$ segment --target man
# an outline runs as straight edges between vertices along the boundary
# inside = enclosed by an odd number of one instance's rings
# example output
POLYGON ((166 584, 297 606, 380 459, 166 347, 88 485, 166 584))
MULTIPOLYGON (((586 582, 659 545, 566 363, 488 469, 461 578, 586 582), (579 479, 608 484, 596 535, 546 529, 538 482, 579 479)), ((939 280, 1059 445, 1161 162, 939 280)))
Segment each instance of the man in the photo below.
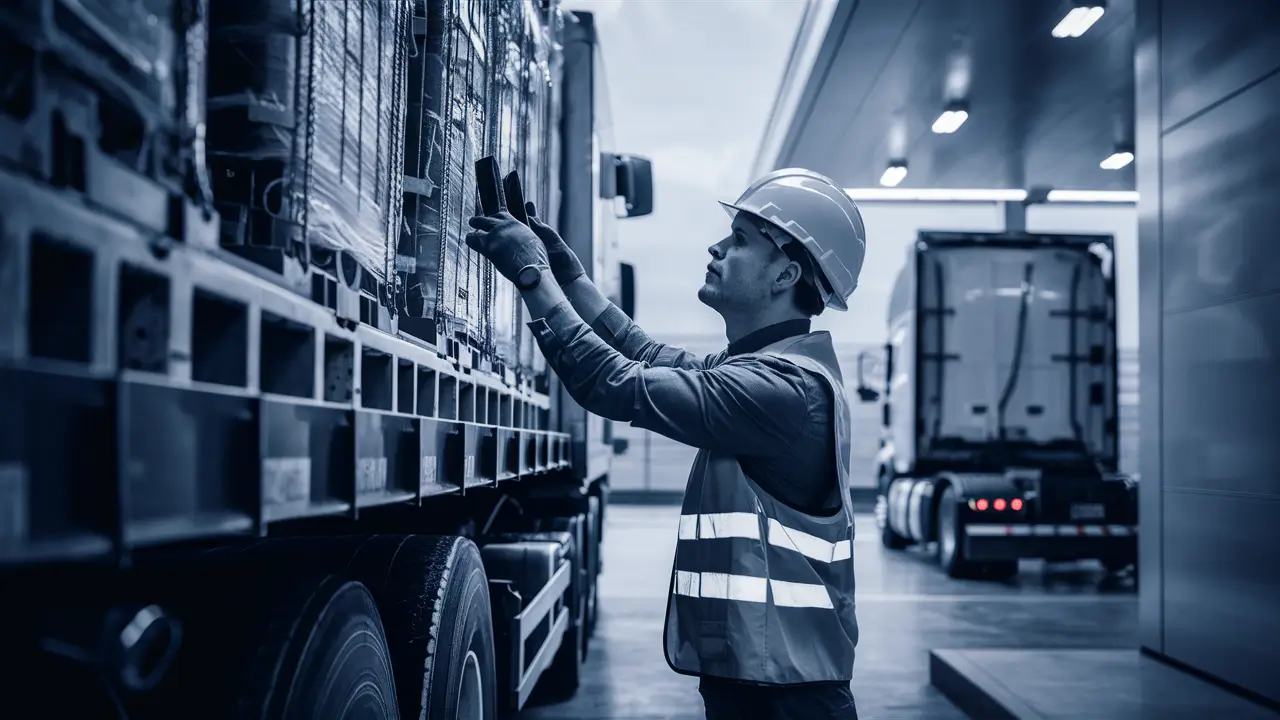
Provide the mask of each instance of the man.
POLYGON ((656 432, 699 449, 685 492, 664 637, 665 656, 674 671, 699 677, 707 718, 857 718, 850 683, 858 634, 854 610, 853 521, 846 494, 849 429, 840 371, 828 332, 810 332, 810 319, 827 307, 845 310, 863 262, 866 236, 857 206, 833 181, 804 169, 774 171, 752 184, 734 204, 722 203, 732 219, 730 235, 708 248, 711 258, 698 298, 723 316, 729 346, 719 354, 701 357, 654 342, 598 291, 564 241, 527 206, 533 231, 506 214, 472 218, 468 242, 519 288, 533 320, 529 325, 549 364, 574 399, 591 413, 656 432))

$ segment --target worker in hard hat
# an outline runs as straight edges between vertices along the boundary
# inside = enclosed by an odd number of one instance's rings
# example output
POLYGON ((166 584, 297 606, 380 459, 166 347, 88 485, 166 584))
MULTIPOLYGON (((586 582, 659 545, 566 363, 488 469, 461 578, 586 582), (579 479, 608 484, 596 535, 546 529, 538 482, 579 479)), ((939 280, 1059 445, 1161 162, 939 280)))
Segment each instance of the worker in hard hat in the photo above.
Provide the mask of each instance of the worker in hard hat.
POLYGON ((655 342, 598 291, 571 250, 552 228, 533 218, 530 229, 506 213, 472 218, 467 242, 519 288, 533 320, 529 325, 548 363, 573 398, 591 413, 653 431, 699 449, 685 490, 666 616, 664 644, 667 661, 675 672, 699 677, 707 718, 857 718, 850 684, 858 635, 854 606, 853 517, 847 494, 850 429, 841 373, 828 332, 811 332, 811 318, 827 308, 843 310, 856 287, 865 252, 865 231, 857 204, 830 179, 806 170, 784 169, 759 178, 734 203, 722 203, 732 219, 727 236, 709 247, 710 261, 698 298, 724 317, 728 347, 704 358, 655 342))

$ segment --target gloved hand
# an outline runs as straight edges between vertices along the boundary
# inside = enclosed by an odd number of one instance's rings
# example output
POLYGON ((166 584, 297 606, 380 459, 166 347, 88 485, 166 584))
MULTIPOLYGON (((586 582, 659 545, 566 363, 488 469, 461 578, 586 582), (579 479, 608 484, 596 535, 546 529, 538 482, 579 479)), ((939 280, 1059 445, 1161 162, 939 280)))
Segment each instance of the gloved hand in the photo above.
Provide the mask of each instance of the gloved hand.
POLYGON ((491 216, 473 216, 468 223, 476 229, 466 235, 466 242, 469 247, 483 255, 492 262, 498 272, 508 280, 514 283, 520 270, 529 265, 549 266, 548 255, 541 239, 530 228, 504 211, 491 216))
POLYGON ((557 284, 563 288, 587 273, 576 255, 554 229, 544 223, 537 217, 535 204, 530 201, 525 204, 526 212, 533 230, 545 245, 551 269, 557 284))

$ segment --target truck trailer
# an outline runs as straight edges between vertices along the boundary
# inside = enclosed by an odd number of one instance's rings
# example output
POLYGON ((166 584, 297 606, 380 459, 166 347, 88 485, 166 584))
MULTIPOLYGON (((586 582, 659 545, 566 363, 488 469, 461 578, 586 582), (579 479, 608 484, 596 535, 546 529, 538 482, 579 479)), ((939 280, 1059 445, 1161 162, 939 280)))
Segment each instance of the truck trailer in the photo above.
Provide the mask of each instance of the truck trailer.
POLYGON ((883 546, 893 550, 935 542, 937 560, 949 576, 1014 577, 1021 557, 1061 561, 1097 559, 1114 572, 1136 563, 1137 500, 1134 482, 1118 473, 1116 304, 1111 236, 1010 233, 966 233, 921 231, 893 288, 888 311, 888 336, 881 359, 866 351, 858 359, 858 391, 861 401, 881 405, 881 442, 874 469, 877 479, 876 519, 883 546), (877 381, 866 377, 878 363, 877 381))
POLYGON ((562 233, 604 293, 634 317, 634 272, 619 261, 615 222, 653 211, 650 162, 614 152, 608 92, 592 15, 538 0, 21 0, 0 12, 0 433, 0 602, 12 623, 4 644, 4 716, 171 718, 491 718, 517 712, 535 697, 564 698, 575 692, 598 612, 597 582, 613 445, 609 423, 584 411, 563 391, 532 339, 519 293, 464 243, 468 217, 478 214, 475 162, 489 155, 522 178, 525 195, 562 233))

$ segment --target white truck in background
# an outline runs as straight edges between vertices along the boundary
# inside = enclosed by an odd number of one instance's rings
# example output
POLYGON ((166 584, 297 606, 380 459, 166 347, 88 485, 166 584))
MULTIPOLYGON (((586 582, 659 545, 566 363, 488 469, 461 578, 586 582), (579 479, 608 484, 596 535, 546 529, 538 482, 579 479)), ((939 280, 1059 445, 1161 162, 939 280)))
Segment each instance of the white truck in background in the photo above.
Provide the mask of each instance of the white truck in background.
POLYGON ((868 379, 868 353, 858 357, 858 394, 863 402, 879 402, 882 409, 876 516, 883 544, 890 549, 935 542, 938 562, 949 576, 1013 577, 1021 557, 1061 561, 1095 558, 1114 572, 1136 563, 1137 498, 1134 484, 1118 474, 1116 297, 1111 236, 921 231, 893 288, 887 319, 888 335, 878 380, 868 379))

